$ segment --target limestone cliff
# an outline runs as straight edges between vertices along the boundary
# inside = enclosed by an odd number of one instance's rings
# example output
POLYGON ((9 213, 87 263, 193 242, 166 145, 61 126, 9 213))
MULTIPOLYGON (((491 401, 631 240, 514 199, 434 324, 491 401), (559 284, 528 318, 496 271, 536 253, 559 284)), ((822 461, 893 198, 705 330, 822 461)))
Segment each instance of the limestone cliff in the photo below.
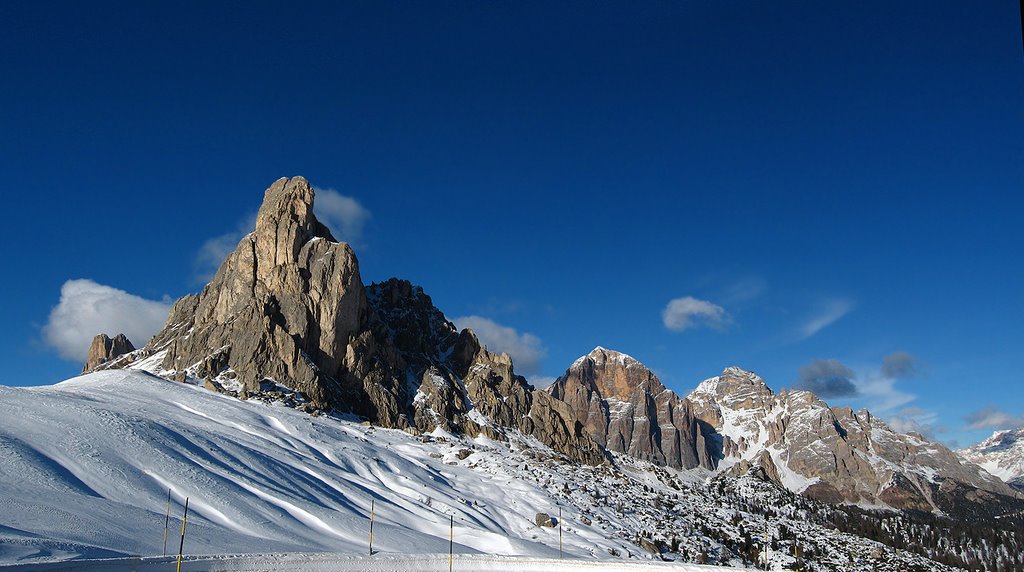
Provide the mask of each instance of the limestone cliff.
POLYGON ((419 432, 442 428, 447 431, 504 438, 513 430, 532 436, 573 460, 599 464, 605 457, 569 410, 515 375, 510 358, 483 349, 471 331, 457 331, 420 288, 396 279, 364 288, 356 255, 348 244, 338 242, 313 213, 314 190, 304 178, 279 179, 266 190, 254 231, 243 238, 201 293, 178 299, 165 326, 140 353, 119 361, 121 365, 159 362, 159 373, 175 379, 205 379, 210 387, 239 386, 242 397, 276 383, 302 393, 312 407, 357 413, 379 425, 419 432))
POLYGON ((700 422, 692 415, 689 403, 665 387, 647 367, 628 355, 598 347, 575 362, 549 389, 551 395, 570 406, 594 440, 610 450, 671 467, 685 469, 700 467, 712 469, 714 465, 700 422))
POLYGON ((1015 495, 1008 486, 970 463, 961 462, 951 450, 918 434, 899 434, 866 410, 854 412, 850 407, 831 407, 809 391, 786 391, 776 394, 754 373, 730 366, 721 375, 706 380, 687 396, 695 416, 709 424, 718 433, 717 469, 735 476, 759 465, 774 480, 795 492, 832 503, 887 504, 895 508, 952 512, 970 510, 982 505, 997 505, 1001 498, 1015 495))
POLYGON ((96 335, 93 339, 83 368, 82 373, 87 373, 96 369, 126 354, 135 351, 135 348, 131 342, 123 333, 119 333, 112 339, 105 334, 101 333, 96 335))

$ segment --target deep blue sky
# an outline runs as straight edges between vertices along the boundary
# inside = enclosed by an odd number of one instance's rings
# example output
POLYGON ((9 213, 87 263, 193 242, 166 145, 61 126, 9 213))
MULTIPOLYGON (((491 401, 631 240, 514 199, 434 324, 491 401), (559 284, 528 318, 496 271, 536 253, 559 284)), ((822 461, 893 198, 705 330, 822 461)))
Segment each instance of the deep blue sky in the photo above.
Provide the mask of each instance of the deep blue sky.
POLYGON ((832 387, 832 404, 868 405, 902 426, 915 421, 946 442, 965 444, 1024 418, 1024 247, 1024 58, 1017 1, 955 2, 367 2, 321 6, 292 2, 0 3, 0 183, 7 213, 1 230, 7 255, 1 346, 5 385, 42 385, 75 375, 81 364, 60 358, 43 329, 67 279, 87 279, 154 300, 200 290, 196 260, 204 243, 244 225, 273 179, 300 174, 357 201, 372 214, 355 242, 366 282, 400 276, 422 285, 448 317, 477 316, 534 337, 535 378, 555 376, 597 344, 628 352, 655 369, 668 386, 682 393, 732 363, 760 373, 772 387, 832 387), (678 332, 664 326, 662 313, 670 301, 687 296, 722 309, 678 332), (914 371, 883 376, 882 360, 900 350, 914 371))

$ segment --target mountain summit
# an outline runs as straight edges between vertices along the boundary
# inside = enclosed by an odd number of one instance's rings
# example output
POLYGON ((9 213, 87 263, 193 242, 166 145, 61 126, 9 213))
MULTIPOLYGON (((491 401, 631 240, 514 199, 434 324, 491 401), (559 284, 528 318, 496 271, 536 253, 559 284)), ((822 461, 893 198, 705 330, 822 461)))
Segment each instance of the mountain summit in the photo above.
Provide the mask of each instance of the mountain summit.
POLYGON ((1005 430, 997 431, 987 439, 972 447, 956 451, 961 457, 979 465, 992 474, 1004 480, 1011 486, 1024 492, 1024 427, 1013 430, 1005 430))
POLYGON ((1014 496, 1012 490, 974 465, 962 462, 947 448, 918 435, 897 433, 867 410, 855 411, 848 407, 831 407, 810 391, 791 391, 773 392, 761 378, 752 372, 731 366, 717 376, 704 381, 687 396, 695 416, 713 428, 721 447, 714 453, 718 461, 717 470, 738 476, 757 466, 767 476, 794 492, 831 503, 868 504, 885 504, 895 508, 948 512, 985 505, 995 508, 1003 498, 1014 496))
POLYGON ((415 432, 444 431, 506 439, 517 432, 534 437, 575 461, 602 463, 604 453, 582 428, 568 406, 531 387, 524 378, 515 374, 510 357, 486 350, 470 330, 457 331, 420 288, 398 278, 368 286, 362 284, 357 257, 348 244, 338 242, 313 214, 314 190, 303 177, 281 178, 266 190, 254 231, 243 238, 200 294, 187 296, 175 302, 165 327, 141 351, 104 365, 107 369, 133 364, 178 380, 204 380, 208 387, 245 397, 282 386, 300 393, 310 410, 329 408, 362 415, 376 424, 415 432))
POLYGON ((692 414, 689 404, 664 386, 653 372, 634 358, 619 352, 599 347, 578 359, 548 389, 553 396, 569 405, 594 439, 610 450, 675 468, 688 469, 697 467, 712 468, 713 464, 699 424, 692 414))

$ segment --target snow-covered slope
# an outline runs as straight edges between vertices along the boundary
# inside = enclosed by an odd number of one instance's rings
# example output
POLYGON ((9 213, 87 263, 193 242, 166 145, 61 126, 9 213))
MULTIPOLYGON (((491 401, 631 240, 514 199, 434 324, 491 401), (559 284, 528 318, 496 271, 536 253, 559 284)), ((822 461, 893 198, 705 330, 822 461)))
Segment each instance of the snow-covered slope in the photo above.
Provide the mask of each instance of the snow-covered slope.
POLYGON ((514 438, 510 445, 479 438, 471 440, 438 433, 421 437, 327 416, 313 416, 277 403, 238 399, 131 369, 92 373, 54 386, 0 389, 0 563, 162 554, 167 490, 172 489, 169 552, 175 551, 184 497, 191 499, 185 554, 234 554, 320 552, 366 554, 371 501, 375 510, 374 548, 382 559, 397 554, 446 553, 451 514, 457 553, 558 558, 560 530, 535 525, 536 513, 563 514, 561 533, 565 557, 585 561, 652 558, 651 551, 679 560, 751 564, 750 531, 769 532, 776 547, 770 558, 779 566, 793 565, 796 542, 826 569, 870 570, 874 562, 892 562, 934 570, 946 569, 920 557, 810 522, 806 500, 782 495, 764 501, 755 482, 752 493, 717 482, 705 483, 702 474, 682 473, 619 456, 615 466, 591 466, 568 463, 535 440, 514 438), (855 556, 859 565, 846 568, 855 556), (770 514, 755 507, 773 507, 770 514))
POLYGON ((1002 479, 1012 486, 1019 489, 1024 490, 1024 427, 1019 429, 998 431, 984 441, 974 446, 957 451, 960 456, 979 465, 990 473, 1002 479))
MULTIPOLYGON (((534 512, 555 510, 550 496, 500 475, 484 474, 445 463, 457 459, 458 450, 445 442, 423 443, 399 432, 314 417, 287 407, 240 401, 193 386, 171 382, 137 371, 97 372, 50 387, 0 389, 5 414, 0 421, 0 480, 2 484, 0 558, 11 560, 41 551, 55 556, 161 554, 167 490, 172 489, 172 514, 179 517, 185 497, 190 497, 189 552, 323 550, 365 552, 370 501, 376 501, 375 548, 384 551, 447 552, 448 514, 456 515, 456 539, 462 550, 499 554, 557 555, 549 529, 538 529, 531 520, 534 512)), ((567 550, 580 556, 615 546, 584 532, 567 533, 567 550)))

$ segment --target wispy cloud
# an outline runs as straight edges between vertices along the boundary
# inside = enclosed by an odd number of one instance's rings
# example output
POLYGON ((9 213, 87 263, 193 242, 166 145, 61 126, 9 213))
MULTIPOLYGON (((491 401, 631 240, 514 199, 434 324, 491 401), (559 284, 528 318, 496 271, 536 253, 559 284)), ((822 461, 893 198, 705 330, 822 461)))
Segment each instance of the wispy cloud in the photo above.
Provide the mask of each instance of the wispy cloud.
MULTIPOLYGON (((862 381, 858 383, 859 390, 869 401, 872 410, 881 413, 889 412, 906 405, 917 399, 916 395, 897 388, 898 380, 909 378, 917 374, 919 365, 917 359, 908 352, 896 351, 884 357, 880 369, 876 372, 865 375, 862 381)), ((917 415, 916 420, 922 416, 917 415)))
POLYGON ((62 358, 84 362, 92 339, 96 334, 105 333, 112 336, 122 332, 137 346, 141 347, 162 327, 167 319, 172 302, 166 298, 160 301, 146 299, 116 288, 100 284, 88 279, 67 280, 63 285, 59 302, 52 310, 42 332, 46 343, 55 349, 62 358))
POLYGON ((512 358, 518 373, 529 376, 540 374, 540 362, 546 354, 546 350, 538 337, 530 333, 521 333, 513 328, 499 324, 490 319, 478 316, 471 315, 452 319, 458 328, 468 328, 474 331, 481 343, 492 351, 509 354, 512 358))
MULTIPOLYGON (((319 220, 330 229, 335 238, 357 245, 361 243, 366 222, 372 217, 371 213, 354 198, 344 195, 333 189, 325 189, 315 188, 314 213, 319 220)), ((200 247, 196 253, 194 261, 195 281, 200 284, 208 282, 229 254, 234 251, 241 239, 253 231, 256 225, 257 213, 252 211, 238 221, 233 230, 206 240, 200 247)))
POLYGON ((811 362, 799 369, 797 388, 808 390, 823 398, 850 397, 858 394, 857 387, 854 382, 855 373, 852 369, 834 359, 819 359, 811 362))
POLYGON ((768 290, 768 283, 764 278, 757 276, 750 276, 734 282, 723 290, 721 294, 721 300, 728 305, 741 304, 749 302, 762 296, 768 290))
POLYGON ((359 245, 362 239, 366 222, 372 217, 371 212, 367 209, 353 197, 344 195, 331 188, 315 188, 314 212, 318 219, 329 228, 334 236, 339 240, 359 245))
POLYGON ((196 254, 194 261, 195 281, 199 283, 205 283, 209 281, 226 258, 237 246, 241 239, 255 229, 257 213, 251 212, 240 220, 233 231, 208 239, 200 247, 196 254))
MULTIPOLYGON (((905 407, 917 399, 917 395, 898 388, 897 384, 901 378, 908 377, 917 371, 917 360, 908 352, 896 352, 885 357, 880 368, 856 371, 835 359, 815 360, 800 368, 796 388, 809 390, 824 398, 855 398, 863 403, 873 412, 880 415, 896 415, 897 409, 905 407)), ((916 414, 915 420, 922 420, 922 414, 916 414)), ((908 415, 904 413, 903 418, 909 419, 908 415)))
POLYGON ((698 299, 690 296, 672 299, 662 311, 662 320, 665 327, 673 331, 682 331, 703 326, 718 330, 725 330, 731 322, 731 318, 724 308, 708 301, 698 299))
POLYGON ((821 306, 816 313, 806 320, 799 328, 800 339, 806 339, 812 337, 825 328, 831 325, 841 319, 853 309, 853 302, 843 299, 829 300, 821 306))
POLYGON ((907 433, 914 432, 919 433, 929 438, 933 438, 936 433, 945 431, 942 428, 937 426, 938 415, 934 412, 925 410, 915 406, 910 406, 902 409, 890 416, 887 420, 888 425, 894 430, 901 433, 907 433))
POLYGON ((908 404, 917 399, 917 395, 903 391, 896 387, 895 379, 876 374, 865 378, 858 383, 859 393, 867 399, 871 410, 880 414, 886 413, 908 404))
POLYGON ((1014 415, 994 407, 989 407, 973 412, 964 418, 968 423, 967 429, 973 430, 989 429, 987 430, 1014 429, 1020 427, 1024 427, 1024 414, 1014 415))
POLYGON ((919 373, 917 360, 914 356, 907 352, 903 351, 897 351, 884 357, 881 369, 881 374, 886 377, 897 379, 903 379, 915 377, 919 373))
POLYGON ((528 381, 537 389, 544 389, 551 386, 557 379, 556 377, 546 376, 531 376, 528 381))

